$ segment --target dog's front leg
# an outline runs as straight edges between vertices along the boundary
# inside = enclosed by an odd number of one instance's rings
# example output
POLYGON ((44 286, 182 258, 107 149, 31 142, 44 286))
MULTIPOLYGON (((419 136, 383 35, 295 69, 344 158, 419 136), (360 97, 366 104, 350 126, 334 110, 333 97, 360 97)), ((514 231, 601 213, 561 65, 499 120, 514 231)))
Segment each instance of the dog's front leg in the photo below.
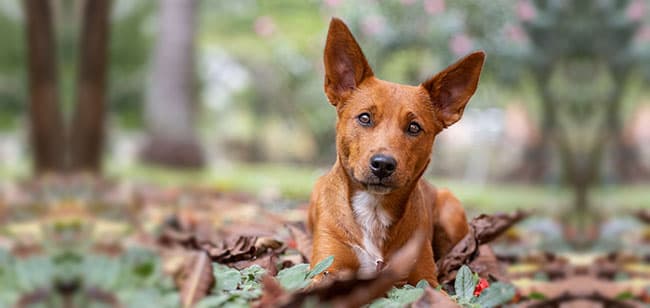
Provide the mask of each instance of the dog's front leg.
POLYGON ((425 244, 421 251, 417 261, 414 268, 409 275, 407 282, 414 286, 422 280, 426 280, 430 285, 435 288, 439 285, 437 278, 437 268, 434 259, 432 248, 429 244, 425 244))
POLYGON ((310 264, 312 268, 324 259, 330 256, 335 256, 332 265, 323 274, 319 275, 314 279, 319 282, 325 276, 331 276, 335 277, 352 274, 357 272, 359 267, 359 263, 356 255, 350 246, 336 239, 337 237, 325 227, 319 228, 322 226, 315 225, 314 231, 312 255, 310 264))

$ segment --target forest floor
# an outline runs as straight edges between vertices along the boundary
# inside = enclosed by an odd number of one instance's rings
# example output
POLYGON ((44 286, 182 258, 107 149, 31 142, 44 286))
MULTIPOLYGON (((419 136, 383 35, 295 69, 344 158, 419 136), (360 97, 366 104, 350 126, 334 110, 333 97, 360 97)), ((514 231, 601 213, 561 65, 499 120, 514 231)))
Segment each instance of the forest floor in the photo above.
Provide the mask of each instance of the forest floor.
MULTIPOLYGON (((649 302, 650 268, 650 228, 644 223, 650 216, 647 211, 628 209, 614 216, 601 217, 596 225, 582 234, 541 209, 566 197, 566 193, 548 192, 544 189, 512 185, 505 188, 469 187, 458 191, 461 200, 471 200, 469 214, 472 219, 472 232, 446 259, 438 260, 440 288, 433 289, 424 283, 413 286, 391 287, 405 267, 390 267, 373 278, 350 277, 343 281, 328 281, 317 286, 310 286, 313 276, 326 269, 331 259, 322 260, 314 269, 307 267, 311 246, 309 235, 304 229, 306 206, 304 202, 313 181, 323 171, 297 168, 292 172, 276 167, 224 171, 220 174, 185 173, 181 174, 150 168, 129 171, 109 170, 109 181, 83 176, 69 177, 49 176, 36 180, 14 181, 3 186, 0 204, 0 306, 95 307, 150 307, 287 306, 319 303, 369 305, 373 307, 413 306, 425 307, 435 303, 442 306, 487 307, 505 303, 534 307, 577 301, 634 307, 649 302), (467 198, 483 190, 515 195, 519 197, 467 198), (129 180, 110 180, 111 176, 129 180)), ((399 255, 406 260, 417 254, 419 245, 411 243, 399 255)), ((449 180, 446 185, 456 190, 458 183, 449 180)))

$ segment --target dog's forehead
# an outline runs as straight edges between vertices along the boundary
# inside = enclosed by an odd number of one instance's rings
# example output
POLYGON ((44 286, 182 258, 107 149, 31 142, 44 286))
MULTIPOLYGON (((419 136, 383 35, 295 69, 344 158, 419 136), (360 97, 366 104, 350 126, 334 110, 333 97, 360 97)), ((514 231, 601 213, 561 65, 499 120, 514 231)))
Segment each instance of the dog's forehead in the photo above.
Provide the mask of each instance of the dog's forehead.
POLYGON ((406 103, 411 102, 419 102, 427 98, 422 94, 426 94, 421 87, 417 86, 413 86, 400 84, 382 80, 377 79, 375 88, 373 92, 378 99, 383 99, 388 100, 392 102, 406 103))
POLYGON ((359 107, 365 107, 369 105, 380 105, 387 110, 395 108, 404 109, 403 107, 411 111, 430 111, 432 108, 428 94, 421 86, 415 86, 405 85, 377 79, 374 79, 369 82, 362 85, 354 95, 353 100, 359 103, 359 107))

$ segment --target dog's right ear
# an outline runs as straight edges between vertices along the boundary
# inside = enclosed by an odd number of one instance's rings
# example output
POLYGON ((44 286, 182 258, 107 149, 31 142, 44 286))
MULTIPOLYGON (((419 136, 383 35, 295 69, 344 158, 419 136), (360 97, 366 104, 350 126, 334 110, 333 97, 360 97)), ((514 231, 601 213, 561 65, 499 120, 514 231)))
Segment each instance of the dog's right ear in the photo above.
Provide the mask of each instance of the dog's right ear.
POLYGON ((324 83, 325 92, 331 104, 335 106, 348 99, 352 92, 367 78, 374 75, 361 49, 348 28, 343 21, 337 18, 332 18, 329 28, 324 53, 325 78, 324 83))

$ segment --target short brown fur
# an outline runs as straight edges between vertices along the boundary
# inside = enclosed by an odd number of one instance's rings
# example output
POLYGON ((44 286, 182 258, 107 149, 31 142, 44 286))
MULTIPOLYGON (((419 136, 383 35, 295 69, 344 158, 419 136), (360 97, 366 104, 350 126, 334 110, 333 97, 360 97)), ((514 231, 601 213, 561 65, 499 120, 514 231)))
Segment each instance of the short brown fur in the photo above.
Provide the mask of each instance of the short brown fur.
POLYGON ((446 189, 436 189, 421 178, 428 165, 435 136, 445 128, 459 120, 466 105, 476 89, 485 56, 483 52, 472 53, 418 86, 401 85, 377 79, 358 44, 347 27, 341 20, 334 18, 330 24, 324 55, 325 73, 325 92, 331 104, 336 107, 338 118, 336 129, 337 160, 330 172, 318 179, 311 197, 308 224, 313 236, 312 265, 333 254, 335 260, 328 273, 358 272, 365 259, 359 256, 359 250, 369 249, 364 241, 364 231, 370 227, 360 225, 358 214, 354 209, 355 196, 362 195, 373 200, 372 205, 387 216, 390 223, 385 228, 385 237, 370 237, 380 251, 381 261, 390 264, 391 256, 398 250, 417 232, 423 232, 429 244, 423 247, 413 270, 403 281, 414 285, 423 278, 433 285, 438 285, 435 260, 445 255, 468 231, 465 213, 459 201, 446 189), (370 167, 378 155, 391 158, 393 163, 389 176, 377 171, 375 167, 370 167))

